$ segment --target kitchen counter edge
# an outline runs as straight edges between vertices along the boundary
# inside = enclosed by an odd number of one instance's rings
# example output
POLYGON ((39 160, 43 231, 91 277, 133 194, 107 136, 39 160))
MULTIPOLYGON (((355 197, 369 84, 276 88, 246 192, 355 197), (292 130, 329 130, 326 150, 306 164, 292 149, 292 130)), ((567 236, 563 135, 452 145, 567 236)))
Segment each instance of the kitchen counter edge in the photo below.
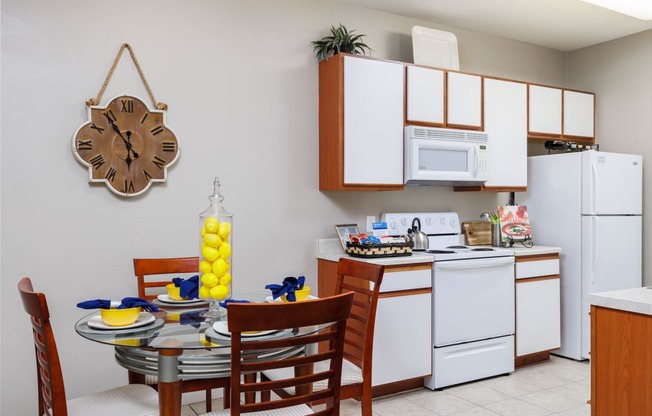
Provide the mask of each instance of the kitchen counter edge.
POLYGON ((652 315, 652 290, 647 287, 636 288, 613 291, 596 293, 585 295, 584 300, 592 305, 613 309, 642 314, 648 315, 652 315))

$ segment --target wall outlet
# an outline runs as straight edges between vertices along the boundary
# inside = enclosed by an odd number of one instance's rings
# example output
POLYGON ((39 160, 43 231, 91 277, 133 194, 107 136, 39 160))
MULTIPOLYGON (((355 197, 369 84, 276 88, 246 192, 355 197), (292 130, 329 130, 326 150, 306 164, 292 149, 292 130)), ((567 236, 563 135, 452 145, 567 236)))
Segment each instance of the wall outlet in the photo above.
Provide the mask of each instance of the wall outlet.
POLYGON ((373 223, 376 222, 376 217, 374 216, 367 216, 366 225, 366 230, 368 233, 373 231, 373 223))

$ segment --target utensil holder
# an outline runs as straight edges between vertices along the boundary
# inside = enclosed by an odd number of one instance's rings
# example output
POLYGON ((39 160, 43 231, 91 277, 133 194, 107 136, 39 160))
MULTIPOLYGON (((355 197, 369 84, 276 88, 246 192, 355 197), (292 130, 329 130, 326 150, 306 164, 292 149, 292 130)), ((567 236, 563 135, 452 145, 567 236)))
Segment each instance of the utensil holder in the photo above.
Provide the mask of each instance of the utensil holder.
POLYGON ((491 231, 491 238, 492 246, 498 247, 501 246, 501 236, 499 224, 492 224, 491 231))

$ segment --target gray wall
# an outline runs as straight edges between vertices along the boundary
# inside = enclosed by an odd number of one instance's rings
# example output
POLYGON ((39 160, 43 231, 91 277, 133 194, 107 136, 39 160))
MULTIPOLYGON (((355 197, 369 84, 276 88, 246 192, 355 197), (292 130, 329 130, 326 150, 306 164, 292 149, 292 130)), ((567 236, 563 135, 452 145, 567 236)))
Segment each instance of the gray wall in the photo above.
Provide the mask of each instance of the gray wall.
MULTIPOLYGON (((646 190, 652 182, 652 98, 652 31, 644 32, 573 52, 568 55, 567 72, 567 84, 573 88, 595 92, 597 97, 597 113, 596 134, 600 150, 621 153, 642 154, 644 159, 643 224, 643 255, 644 285, 652 285, 652 276, 646 276, 645 271, 652 270, 652 258, 646 254, 646 249, 652 237, 652 223, 649 219, 652 208, 652 194, 646 190)), ((623 239, 629 238, 624 234, 623 239)))
MULTIPOLYGON (((197 254, 198 214, 207 207, 214 175, 221 176, 226 207, 234 214, 234 293, 262 291, 264 285, 290 275, 305 275, 310 283, 316 284, 315 240, 334 236, 334 223, 365 223, 365 216, 399 210, 456 210, 465 219, 477 219, 480 213, 508 201, 505 194, 454 193, 450 188, 414 188, 399 192, 318 192, 318 72, 309 41, 325 36, 330 25, 342 23, 365 34, 375 57, 408 61, 412 59, 410 35, 413 24, 441 28, 433 24, 323 0, 188 0, 114 0, 109 3, 95 0, 3 0, 2 9, 1 224, 1 415, 30 415, 36 412, 36 390, 31 333, 17 296, 16 283, 23 275, 32 277, 37 290, 47 293, 70 398, 126 383, 126 371, 115 364, 111 348, 86 341, 74 332, 74 323, 87 312, 74 307, 78 301, 100 297, 118 299, 136 292, 131 260, 135 257, 191 256, 197 254), (74 159, 70 146, 74 130, 87 119, 85 100, 96 95, 121 43, 131 43, 158 100, 169 104, 168 122, 178 135, 182 154, 163 185, 154 185, 144 196, 131 199, 116 197, 103 186, 89 185, 85 168, 74 159)), ((443 28, 458 35, 461 70, 561 86, 565 78, 565 55, 561 52, 462 30, 443 28)), ((133 66, 125 54, 102 101, 125 92, 148 98, 133 66)))

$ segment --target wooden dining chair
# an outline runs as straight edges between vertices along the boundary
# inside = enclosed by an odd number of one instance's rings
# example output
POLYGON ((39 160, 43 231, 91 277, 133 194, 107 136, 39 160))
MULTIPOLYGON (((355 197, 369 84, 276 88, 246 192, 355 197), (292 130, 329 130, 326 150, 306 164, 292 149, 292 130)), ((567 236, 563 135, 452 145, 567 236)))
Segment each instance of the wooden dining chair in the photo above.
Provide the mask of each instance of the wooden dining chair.
MULTIPOLYGON (((138 296, 143 299, 152 300, 162 293, 166 293, 165 286, 172 283, 172 279, 180 274, 199 273, 199 257, 180 257, 178 258, 133 258, 134 270, 138 284, 138 296)), ((223 388, 224 408, 229 408, 229 377, 198 379, 183 380, 182 385, 182 393, 201 391, 205 391, 205 401, 206 411, 212 411, 212 388, 223 388)), ((128 370, 129 383, 142 383, 153 386, 157 386, 158 380, 157 376, 145 375, 128 370)), ((190 350, 184 355, 210 355, 210 350, 190 350)))
POLYGON ((139 258, 133 259, 134 271, 137 278, 138 297, 148 300, 153 300, 160 294, 167 294, 166 288, 167 284, 172 283, 172 278, 179 277, 179 274, 187 274, 191 273, 198 274, 199 270, 199 257, 182 257, 180 258, 139 258))
MULTIPOLYGON (((345 347, 341 386, 341 399, 354 398, 361 401, 362 416, 372 416, 372 365, 373 345, 377 304, 385 267, 381 265, 341 258, 338 263, 337 278, 335 293, 344 293, 351 292, 355 294, 351 316, 347 323, 345 347)), ((263 371, 262 376, 263 380, 276 380, 285 376, 282 370, 263 371)), ((296 393, 291 389, 275 390, 275 394, 287 397, 296 393)), ((322 383, 316 383, 314 387, 317 390, 324 387, 322 383)))
POLYGON ((340 386, 346 326, 346 320, 350 315, 354 295, 349 293, 323 299, 281 304, 229 304, 228 309, 228 328, 231 334, 231 409, 209 413, 202 416, 231 416, 254 412, 258 415, 288 416, 312 414, 339 416, 340 386), (243 337, 243 333, 250 331, 281 330, 311 326, 321 326, 329 324, 321 330, 307 335, 260 339, 243 337), (290 387, 300 393, 288 398, 263 399, 257 402, 249 400, 242 404, 241 395, 251 395, 290 387), (289 377, 273 381, 255 381, 255 375, 262 371, 281 368, 288 369, 289 377), (289 348, 323 342, 327 346, 314 354, 284 354, 289 348), (309 404, 323 400, 327 406, 322 411, 313 411, 309 404), (312 384, 320 381, 327 387, 318 391, 312 391, 312 384), (326 363, 322 367, 316 363, 326 363), (254 380, 249 379, 254 374, 254 380))
POLYGON ((37 369, 38 409, 38 416, 111 416, 122 415, 155 416, 159 415, 158 404, 158 393, 152 388, 145 385, 136 385, 122 386, 109 390, 68 400, 66 395, 60 360, 51 323, 49 310, 46 298, 43 293, 34 292, 30 278, 24 276, 17 285, 25 311, 30 317, 34 343, 37 369))

